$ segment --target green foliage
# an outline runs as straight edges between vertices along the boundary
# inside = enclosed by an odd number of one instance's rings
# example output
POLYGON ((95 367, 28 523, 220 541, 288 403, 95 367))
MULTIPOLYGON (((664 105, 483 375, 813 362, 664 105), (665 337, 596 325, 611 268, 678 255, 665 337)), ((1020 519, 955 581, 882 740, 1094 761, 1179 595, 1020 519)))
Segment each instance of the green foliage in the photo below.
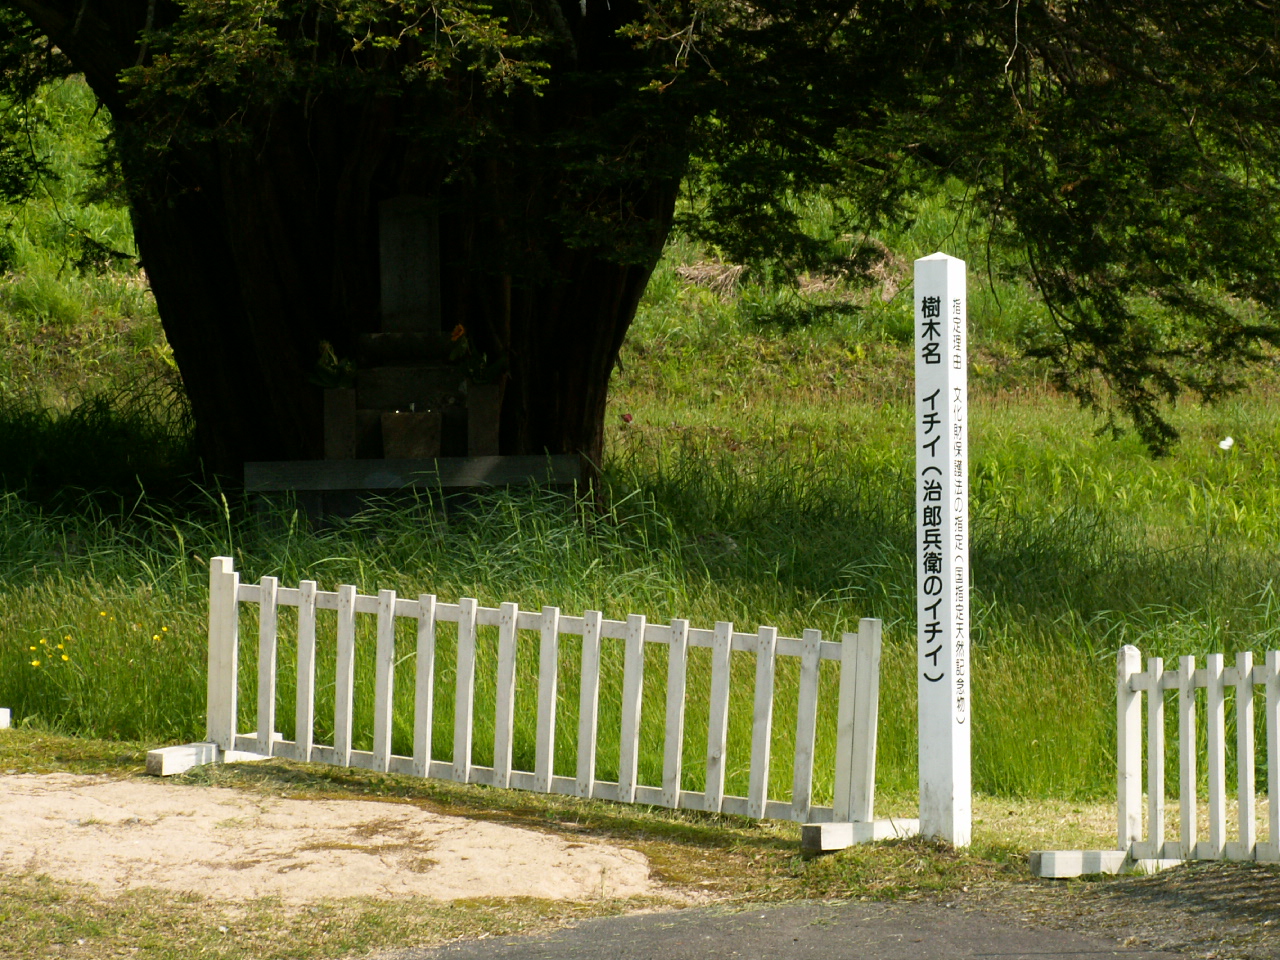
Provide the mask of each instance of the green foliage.
MULTIPOLYGON (((1025 349, 1048 362, 1057 386, 1097 412, 1128 417, 1153 453, 1167 453, 1177 436, 1166 411, 1182 395, 1209 401, 1235 392, 1280 339, 1277 321, 1280 147, 1273 122, 1280 105, 1280 55, 1270 8, 1222 1, 1190 8, 1176 1, 1008 5, 894 1, 802 7, 789 0, 731 3, 421 2, 417 0, 191 0, 155 10, 138 1, 141 47, 116 50, 119 76, 95 81, 128 131, 120 146, 150 164, 214 142, 256 157, 269 141, 348 142, 358 128, 397 139, 424 196, 461 188, 510 234, 492 248, 473 251, 476 268, 537 286, 556 274, 554 244, 591 249, 618 263, 649 265, 668 223, 667 192, 684 175, 689 195, 678 219, 687 235, 758 271, 858 276, 878 252, 867 238, 901 228, 940 191, 953 192, 1006 274, 1028 286, 1047 309, 1047 320, 1026 331, 1025 349), (341 103, 330 121, 344 130, 310 129, 312 115, 341 103), (816 202, 830 212, 817 232, 803 211, 816 202), (379 121, 361 112, 371 102, 386 110, 379 121)), ((33 75, 65 71, 66 64, 24 19, 9 13, 2 32, 17 104, 31 95, 33 75)), ((0 192, 28 189, 36 170, 0 124, 0 192)), ((784 323, 808 323, 810 311, 780 313, 784 323)), ((101 245, 85 255, 100 259, 120 246, 101 245)))
MULTIPOLYGON (((4 428, 15 441, 28 428, 17 425, 54 418, 100 394, 146 395, 177 406, 163 420, 182 420, 185 402, 145 276, 139 267, 106 115, 79 77, 35 86, 25 101, 0 105, 11 114, 20 113, 28 127, 23 141, 41 168, 28 197, 0 205, 0 403, 4 428), (147 391, 146 384, 163 385, 158 391, 147 391)), ((40 475, 56 486, 59 481, 34 464, 63 456, 72 464, 74 455, 18 445, 0 466, 9 484, 40 475)), ((66 481, 76 485, 97 485, 83 468, 66 481)))
POLYGON ((987 238, 1011 272, 1033 282, 1052 320, 1032 333, 1030 352, 1051 362, 1057 384, 1092 409, 1126 413, 1153 452, 1166 453, 1177 435, 1161 409, 1185 392, 1209 401, 1239 389, 1246 373, 1280 337, 1275 311, 1280 277, 1269 249, 1280 232, 1279 149, 1273 126, 1280 67, 1270 11, 1223 3, 1190 13, 1181 4, 948 5, 867 3, 828 30, 819 17, 772 21, 724 35, 756 54, 733 63, 735 99, 704 116, 693 144, 692 203, 685 228, 743 263, 773 262, 792 272, 848 265, 859 236, 911 217, 920 199, 950 179, 964 184, 968 215, 988 223, 987 238), (796 214, 794 198, 812 196, 830 204, 846 236, 841 244, 808 230, 796 214))
POLYGON ((203 137, 227 138, 250 130, 256 111, 324 92, 352 98, 398 95, 401 83, 442 83, 453 70, 478 76, 484 85, 508 91, 515 86, 540 86, 547 64, 535 56, 543 37, 511 31, 508 10, 466 0, 425 4, 409 0, 386 3, 363 0, 190 0, 179 4, 177 17, 143 32, 148 56, 122 74, 134 108, 149 118, 153 148, 163 151, 176 142, 203 137))

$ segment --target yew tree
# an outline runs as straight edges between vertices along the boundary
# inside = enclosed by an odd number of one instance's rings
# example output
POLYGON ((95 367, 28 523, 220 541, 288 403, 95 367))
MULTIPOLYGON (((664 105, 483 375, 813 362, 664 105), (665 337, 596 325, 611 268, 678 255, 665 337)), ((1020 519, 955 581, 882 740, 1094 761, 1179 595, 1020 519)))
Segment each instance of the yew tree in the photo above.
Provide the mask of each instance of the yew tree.
POLYGON ((210 465, 233 474, 244 460, 321 457, 322 396, 313 376, 322 341, 348 356, 358 335, 377 329, 379 308, 378 202, 391 197, 421 196, 440 213, 442 329, 463 323, 474 346, 508 372, 500 425, 502 452, 581 452, 599 463, 608 380, 650 274, 674 224, 737 260, 769 263, 782 272, 816 268, 856 273, 871 249, 857 238, 911 212, 916 194, 955 181, 1044 299, 1050 321, 1027 343, 1085 403, 1128 414, 1156 451, 1175 439, 1160 406, 1186 392, 1209 400, 1235 388, 1278 338, 1280 19, 1270 0, 1231 3, 905 0, 437 0, 3 0, 1 78, 18 101, 46 75, 81 72, 112 119, 112 143, 142 256, 210 465), (846 223, 839 244, 807 236, 793 213, 797 196, 826 194, 846 223))

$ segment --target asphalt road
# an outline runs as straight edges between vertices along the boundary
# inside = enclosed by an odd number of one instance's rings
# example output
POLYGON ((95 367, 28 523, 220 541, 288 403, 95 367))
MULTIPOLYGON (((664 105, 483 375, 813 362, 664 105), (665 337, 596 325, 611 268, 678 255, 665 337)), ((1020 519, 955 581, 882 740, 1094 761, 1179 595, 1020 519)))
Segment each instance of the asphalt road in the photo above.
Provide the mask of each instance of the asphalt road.
POLYGON ((958 958, 999 958, 1005 960, 1100 960, 1105 957, 1132 960, 1175 960, 1180 955, 1120 946, 1114 939, 996 921, 982 913, 936 903, 812 903, 762 907, 734 912, 718 909, 697 909, 592 920, 542 936, 460 942, 432 950, 399 954, 397 960, 762 960, 954 960, 958 958))

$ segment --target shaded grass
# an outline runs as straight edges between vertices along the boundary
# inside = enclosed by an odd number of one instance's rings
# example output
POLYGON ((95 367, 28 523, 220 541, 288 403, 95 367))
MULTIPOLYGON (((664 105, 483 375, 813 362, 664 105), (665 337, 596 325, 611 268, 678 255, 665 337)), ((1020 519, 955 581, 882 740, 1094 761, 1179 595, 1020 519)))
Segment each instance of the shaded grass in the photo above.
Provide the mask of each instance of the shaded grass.
MULTIPOLYGON (((614 430, 610 513, 601 516, 558 494, 526 489, 441 505, 430 501, 372 509, 347 523, 314 530, 291 507, 252 507, 213 493, 200 508, 180 511, 143 499, 123 513, 42 509, 12 494, 0 501, 3 655, 0 696, 19 717, 90 735, 181 741, 203 736, 205 588, 209 556, 231 555, 248 583, 267 573, 287 584, 313 577, 326 589, 349 581, 368 594, 387 587, 406 597, 432 591, 448 602, 469 595, 492 607, 512 598, 529 610, 551 603, 571 614, 598 607, 614 620, 642 611, 655 623, 683 616, 703 627, 723 618, 748 631, 763 621, 792 637, 813 626, 834 639, 866 615, 886 622, 879 753, 879 788, 892 796, 915 788, 912 527, 900 408, 795 403, 784 427, 764 404, 748 404, 729 427, 652 423, 650 413, 614 430), (874 422, 885 443, 861 442, 874 422)), ((1239 405, 1237 462, 1189 446, 1175 458, 1153 463, 1128 447, 1072 433, 1069 408, 1047 398, 1010 405, 980 403, 981 447, 975 443, 974 558, 975 785, 983 792, 1010 796, 1101 797, 1113 791, 1113 656, 1122 642, 1165 656, 1252 647, 1259 654, 1280 626, 1273 588, 1274 542, 1261 535, 1275 525, 1249 456, 1267 446, 1266 419, 1239 405), (1203 528, 1176 492, 1211 491, 1220 521, 1203 528), (1102 469, 1143 508, 1094 492, 1102 469), (1028 466, 1027 437, 1042 438, 1041 467, 1028 466)), ((659 783, 665 660, 658 648, 648 653, 641 780, 659 783)), ((577 644, 567 637, 562 648, 557 773, 571 776, 576 762, 577 644)), ((621 644, 606 642, 598 777, 616 777, 621 644)), ((702 788, 707 669, 694 650, 686 731, 686 790, 702 788)), ((735 666, 728 789, 743 794, 749 753, 751 670, 735 666)), ((515 758, 517 768, 532 768, 537 639, 522 633, 515 758)), ((795 712, 794 671, 781 661, 771 796, 790 796, 789 752, 795 712)), ((481 629, 475 763, 490 763, 496 630, 481 629)), ((452 627, 443 626, 436 683, 434 755, 446 760, 452 753, 452 627)), ((408 622, 399 627, 395 752, 410 753, 413 639, 408 622)), ((362 624, 356 748, 371 746, 372 624, 362 624)), ((254 729, 256 614, 249 607, 242 622, 242 730, 254 729)), ((331 736, 333 626, 322 619, 317 737, 331 736)), ((279 667, 279 729, 292 737, 292 614, 285 612, 279 667)), ((829 774, 819 774, 818 797, 829 797, 829 774)))

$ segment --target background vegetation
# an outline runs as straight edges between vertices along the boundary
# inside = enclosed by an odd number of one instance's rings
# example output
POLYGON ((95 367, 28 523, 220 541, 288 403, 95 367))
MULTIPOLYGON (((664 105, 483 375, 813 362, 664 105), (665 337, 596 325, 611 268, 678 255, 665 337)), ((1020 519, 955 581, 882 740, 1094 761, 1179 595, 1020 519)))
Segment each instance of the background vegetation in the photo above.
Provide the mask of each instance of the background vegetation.
MULTIPOLYGON (((605 468, 608 509, 602 517, 560 494, 528 489, 447 502, 375 505, 352 521, 314 526, 287 501, 263 506, 202 476, 191 451, 189 419, 121 207, 112 202, 103 127, 82 87, 73 80, 48 87, 25 122, 51 169, 27 204, 3 209, 0 338, 0 699, 21 723, 86 736, 182 742, 203 735, 207 559, 229 553, 247 580, 266 575, 420 594, 604 610, 607 615, 775 625, 787 636, 813 626, 834 638, 867 615, 886 621, 881 703, 880 789, 909 794, 915 783, 910 261, 941 247, 971 265, 975 787, 993 795, 1070 798, 1103 796, 1113 788, 1113 655, 1123 642, 1161 656, 1274 647, 1280 618, 1274 583, 1280 527, 1276 388, 1269 376, 1221 406, 1172 412, 1183 439, 1170 456, 1153 461, 1134 438, 1096 437, 1097 422, 1054 391, 1041 368, 1018 351, 1044 320, 1029 290, 1008 278, 981 225, 965 219, 963 197, 943 190, 915 197, 914 218, 872 238, 839 236, 831 210, 816 199, 796 206, 811 227, 831 232, 831 270, 802 276, 798 289, 720 261, 717 251, 677 237, 657 270, 614 377, 605 468)), ((750 704, 734 709, 729 790, 744 792, 750 704)), ((437 688, 437 750, 448 756, 448 670, 437 688)), ((783 742, 795 703, 784 700, 775 725, 783 742)), ((531 768, 532 735, 517 743, 517 766, 531 768)), ((694 712, 689 727, 691 756, 706 725, 694 712)), ((645 740, 660 738, 661 715, 648 714, 645 740)), ((655 690, 663 680, 660 657, 646 671, 655 690)), ((787 776, 780 770, 773 795, 787 796, 787 776)), ((485 762, 484 729, 478 730, 476 762, 485 762)), ((569 773, 571 736, 557 762, 569 773)), ((567 659, 566 711, 575 692, 567 659)), ((692 762, 686 788, 701 787, 692 762)))

